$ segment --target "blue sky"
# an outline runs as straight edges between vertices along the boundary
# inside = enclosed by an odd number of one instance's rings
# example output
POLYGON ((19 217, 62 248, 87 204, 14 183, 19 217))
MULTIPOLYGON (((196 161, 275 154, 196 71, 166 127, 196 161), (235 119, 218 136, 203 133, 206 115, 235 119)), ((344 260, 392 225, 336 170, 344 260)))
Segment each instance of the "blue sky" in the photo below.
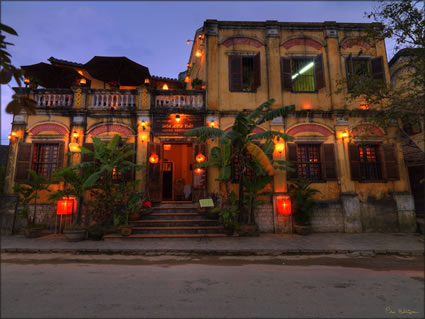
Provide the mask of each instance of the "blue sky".
MULTIPOLYGON (((311 1, 294 1, 268 2, 252 1, 224 2, 210 1, 206 2, 196 1, 148 1, 130 2, 118 1, 98 2, 70 1, 20 2, 2 1, 1 22, 11 26, 19 33, 18 37, 7 37, 15 46, 9 48, 13 58, 13 63, 17 66, 46 62, 49 57, 84 63, 96 55, 103 56, 125 56, 149 68, 151 74, 176 78, 178 73, 185 70, 191 47, 185 43, 187 39, 193 39, 196 29, 202 26, 206 19, 242 21, 257 21, 274 20, 292 22, 321 22, 326 21, 349 22, 372 22, 365 17, 364 12, 372 10, 376 3, 371 1, 311 1)), ((4 108, 10 100, 13 91, 7 86, 2 86, 1 97, 2 118, 1 143, 8 144, 7 136, 10 131, 11 116, 4 113, 4 108)), ((393 54, 391 45, 387 41, 387 52, 390 59, 393 54)))

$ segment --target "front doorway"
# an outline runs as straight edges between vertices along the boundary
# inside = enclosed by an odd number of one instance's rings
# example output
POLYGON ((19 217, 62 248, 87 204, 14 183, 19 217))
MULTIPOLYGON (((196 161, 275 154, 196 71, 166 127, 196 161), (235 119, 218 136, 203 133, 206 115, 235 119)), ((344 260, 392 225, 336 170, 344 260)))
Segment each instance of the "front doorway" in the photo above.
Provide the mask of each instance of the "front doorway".
POLYGON ((193 169, 192 165, 193 149, 192 144, 176 143, 163 143, 162 146, 163 151, 162 170, 162 201, 192 201, 192 191, 193 169))
POLYGON ((196 202, 200 199, 205 198, 207 186, 207 169, 203 168, 196 168, 196 164, 201 157, 204 162, 207 155, 205 144, 195 144, 187 142, 163 141, 159 143, 151 143, 148 147, 148 173, 147 190, 149 195, 149 199, 153 202, 170 201, 189 201, 196 202))

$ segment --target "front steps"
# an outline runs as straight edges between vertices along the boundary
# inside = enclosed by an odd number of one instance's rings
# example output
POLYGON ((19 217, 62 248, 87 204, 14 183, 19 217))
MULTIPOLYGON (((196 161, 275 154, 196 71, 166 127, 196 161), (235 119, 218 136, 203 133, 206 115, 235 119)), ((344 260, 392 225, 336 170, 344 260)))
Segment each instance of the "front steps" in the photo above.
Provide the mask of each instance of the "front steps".
POLYGON ((133 227, 132 235, 128 236, 122 236, 119 234, 113 234, 104 236, 105 239, 127 239, 150 238, 191 238, 214 237, 225 237, 224 231, 224 227, 220 224, 218 220, 207 219, 203 214, 199 213, 194 204, 186 202, 182 203, 161 203, 159 206, 153 207, 153 211, 151 214, 142 216, 142 218, 136 221, 130 222, 133 227))

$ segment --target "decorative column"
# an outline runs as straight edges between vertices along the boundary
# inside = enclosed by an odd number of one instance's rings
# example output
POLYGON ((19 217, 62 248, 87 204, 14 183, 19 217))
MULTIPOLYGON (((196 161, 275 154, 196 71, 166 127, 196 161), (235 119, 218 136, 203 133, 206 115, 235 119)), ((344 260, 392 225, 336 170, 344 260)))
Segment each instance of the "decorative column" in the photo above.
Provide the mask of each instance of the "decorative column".
POLYGON ((147 176, 147 148, 150 141, 150 119, 148 114, 144 114, 146 115, 139 116, 137 130, 137 141, 134 141, 137 143, 136 164, 144 166, 141 169, 136 171, 136 180, 141 181, 137 185, 137 191, 142 192, 148 191, 146 190, 147 182, 146 180, 147 176))
POLYGON ((206 101, 205 105, 209 110, 214 109, 218 109, 219 105, 219 89, 218 84, 219 76, 218 67, 219 69, 218 60, 218 56, 219 52, 218 45, 218 25, 217 20, 207 20, 204 24, 206 46, 205 53, 206 51, 205 62, 206 76, 207 86, 206 101))

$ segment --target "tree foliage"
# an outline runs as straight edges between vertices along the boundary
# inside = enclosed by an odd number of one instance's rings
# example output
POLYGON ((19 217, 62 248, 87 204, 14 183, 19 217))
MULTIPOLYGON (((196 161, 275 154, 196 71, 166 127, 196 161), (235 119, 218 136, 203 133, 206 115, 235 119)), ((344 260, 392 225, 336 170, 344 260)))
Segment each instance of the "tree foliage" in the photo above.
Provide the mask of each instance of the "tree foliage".
POLYGON ((362 40, 372 43, 387 38, 394 40, 396 50, 403 49, 403 55, 407 56, 402 65, 408 71, 398 76, 396 83, 385 83, 367 76, 355 75, 348 81, 347 86, 351 88, 348 98, 349 101, 360 98, 366 102, 372 112, 369 112, 369 119, 383 127, 390 125, 396 120, 401 119, 403 123, 411 123, 419 118, 423 118, 425 113, 425 29, 424 6, 423 1, 411 0, 404 0, 400 1, 380 1, 371 13, 365 13, 367 17, 382 24, 380 28, 373 24, 366 34, 358 37, 362 40))

